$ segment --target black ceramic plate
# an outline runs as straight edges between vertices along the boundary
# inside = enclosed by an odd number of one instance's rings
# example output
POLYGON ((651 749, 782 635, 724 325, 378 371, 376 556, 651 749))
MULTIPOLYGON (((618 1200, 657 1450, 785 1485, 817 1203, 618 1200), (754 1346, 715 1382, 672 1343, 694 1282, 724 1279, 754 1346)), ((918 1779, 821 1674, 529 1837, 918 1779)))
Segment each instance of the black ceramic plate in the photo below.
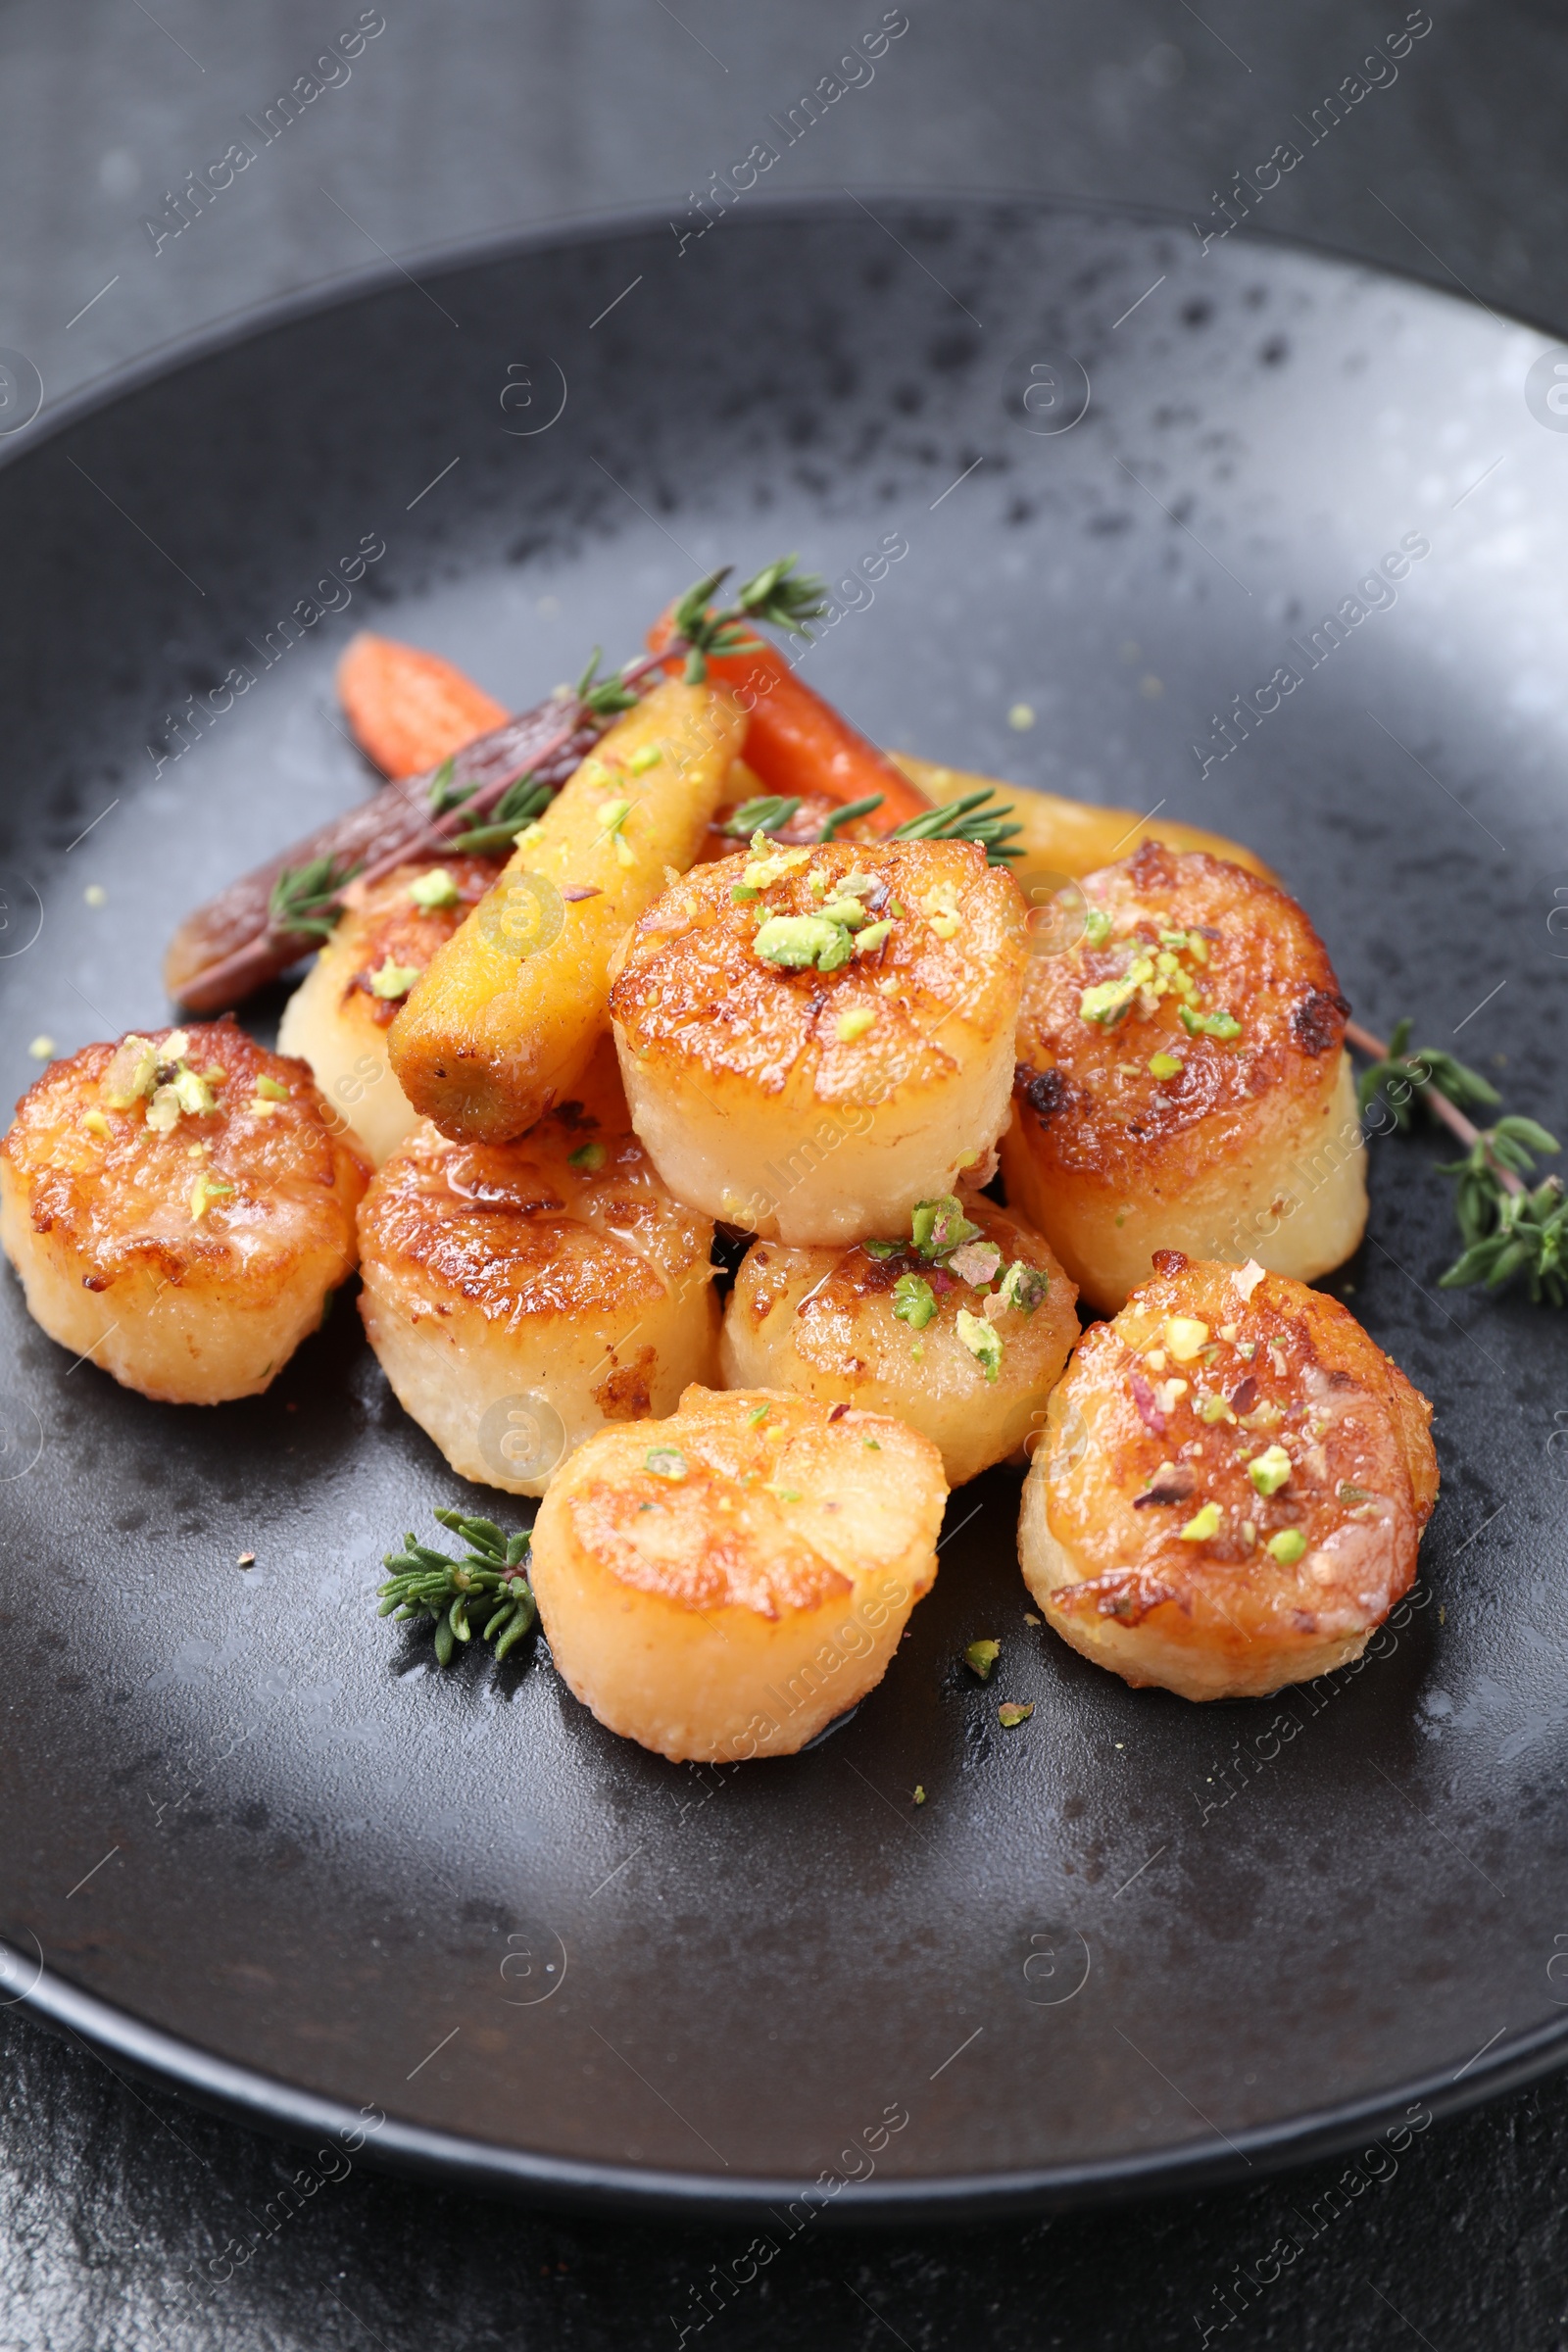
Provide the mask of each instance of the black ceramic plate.
MULTIPOLYGON (((1371 1238, 1337 1289, 1435 1403, 1445 1484, 1415 1594, 1354 1671, 1264 1703, 1201 1707, 1124 1688, 1026 1623, 1007 1474, 956 1495, 938 1583, 881 1690, 812 1753, 726 1773, 669 1766, 602 1732, 550 1670, 468 1657, 447 1676, 371 1606, 382 1550, 461 1489, 398 1409, 345 1303, 263 1399, 211 1411, 154 1407, 53 1347, 2 1280, 6 1659, 0 1870, 10 1993, 194 2089, 303 2131, 384 2110, 371 2151, 541 2191, 761 2205, 817 2182, 830 2211, 967 2207, 1213 2176, 1392 2130, 1554 2063, 1568 2044, 1568 1607, 1563 1592, 1568 1410, 1559 1315, 1435 1286, 1454 1247, 1433 1145, 1377 1144, 1371 1238), (989 1689, 958 1662, 976 1636, 1004 1642, 989 1689), (1033 1700, 1028 1726, 1002 1731, 998 1700, 1033 1700)), ((362 622, 442 649, 514 706, 577 670, 596 641, 624 657, 662 602, 710 564, 795 548, 844 585, 808 673, 874 737, 984 771, 1218 826, 1255 844, 1307 903, 1363 1019, 1464 1052, 1548 1125, 1563 1121, 1566 436, 1533 368, 1543 338, 1446 296, 1304 252, 1076 209, 878 202, 767 213, 754 196, 682 250, 663 222, 481 255, 310 312, 14 439, 1 480, 6 1084, 22 1091, 35 1035, 65 1050, 162 1016, 162 944, 188 905, 368 786, 336 719, 330 664, 362 622), (325 584, 366 540, 386 549, 350 590, 325 584)))

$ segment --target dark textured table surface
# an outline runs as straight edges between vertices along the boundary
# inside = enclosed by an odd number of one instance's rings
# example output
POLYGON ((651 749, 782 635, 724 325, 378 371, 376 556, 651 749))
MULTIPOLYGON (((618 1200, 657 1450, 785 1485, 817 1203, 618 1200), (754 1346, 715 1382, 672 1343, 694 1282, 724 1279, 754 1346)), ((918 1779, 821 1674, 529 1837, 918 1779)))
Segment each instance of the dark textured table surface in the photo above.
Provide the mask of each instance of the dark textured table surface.
MULTIPOLYGON (((495 2209, 376 2176, 347 2159, 282 2229, 261 2219, 302 2156, 120 2078, 93 2054, 0 2010, 0 2343, 7 2347, 365 2347, 477 2352, 491 2346, 1568 2346, 1568 2085, 1558 2081, 1413 2137, 1409 2147, 1200 2198, 970 2230, 802 2235, 728 2304, 711 2280, 741 2269, 748 2237, 495 2209), (232 2237, 232 2270, 194 2300, 182 2282, 232 2237)), ((650 202, 674 212, 881 13, 803 0, 785 12, 739 0, 392 0, 346 84, 322 97, 189 232, 156 250, 142 220, 359 15, 283 0, 242 11, 208 0, 11 0, 0 16, 0 343, 31 358, 50 403, 282 293, 336 283, 481 235, 650 202)), ((1237 171, 1259 164, 1407 13, 1326 0, 1286 11, 1222 0, 1103 0, 1097 6, 909 3, 910 34, 795 161, 800 186, 1029 189, 1152 202, 1207 222, 1237 171)), ((1561 146, 1568 24, 1537 0, 1489 7, 1434 0, 1434 27, 1398 73, 1281 183, 1260 225, 1391 264, 1568 330, 1568 176, 1561 146)))

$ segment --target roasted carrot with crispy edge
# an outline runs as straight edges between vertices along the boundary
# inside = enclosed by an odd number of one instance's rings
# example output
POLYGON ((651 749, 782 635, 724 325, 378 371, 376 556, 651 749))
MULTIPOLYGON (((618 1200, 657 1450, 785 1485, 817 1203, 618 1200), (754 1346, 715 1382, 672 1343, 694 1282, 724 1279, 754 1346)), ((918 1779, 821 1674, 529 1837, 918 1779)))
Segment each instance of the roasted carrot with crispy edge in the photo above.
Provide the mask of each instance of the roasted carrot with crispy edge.
POLYGON ((371 761, 393 780, 425 773, 476 738, 500 727, 509 717, 508 710, 444 658, 398 640, 362 630, 351 641, 337 664, 337 690, 356 741, 371 761))
MULTIPOLYGON (((785 654, 760 640, 750 651, 707 657, 708 671, 730 687, 750 718, 743 757, 770 793, 805 798, 826 792, 843 805, 882 794, 882 805, 869 821, 878 833, 929 811, 931 801, 878 749, 794 672, 785 654)), ((647 642, 655 653, 668 653, 671 667, 680 660, 680 647, 671 647, 673 607, 655 623, 647 642)))

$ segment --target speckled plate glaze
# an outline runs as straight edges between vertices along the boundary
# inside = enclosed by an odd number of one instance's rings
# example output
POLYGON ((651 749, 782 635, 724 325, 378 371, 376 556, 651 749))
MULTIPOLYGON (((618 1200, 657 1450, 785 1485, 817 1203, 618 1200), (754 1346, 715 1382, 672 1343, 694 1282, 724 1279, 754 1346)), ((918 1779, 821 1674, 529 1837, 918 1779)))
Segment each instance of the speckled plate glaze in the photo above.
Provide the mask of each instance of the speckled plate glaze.
MULTIPOLYGON (((1568 2044, 1568 1608, 1563 1599, 1568 1446, 1561 1318, 1435 1287, 1453 1247, 1436 1145, 1375 1146, 1371 1238, 1337 1288, 1435 1403, 1445 1484, 1416 1592, 1356 1670, 1267 1702, 1200 1708, 1121 1687, 1026 1623, 1007 1474, 955 1496, 939 1580, 883 1688, 810 1754, 723 1773, 668 1766, 601 1731, 550 1670, 469 1656, 445 1677, 371 1606, 381 1551, 462 1489, 393 1401, 346 1302, 263 1399, 207 1412, 154 1407, 55 1348, 1 1279, 6 1654, 0 1890, 10 1996, 204 2095, 300 2133, 381 2113, 367 2153, 529 2193, 806 2213, 958 2212, 1214 2178, 1393 2132, 1558 2062, 1568 2044), (1004 1642, 988 1689, 958 1662, 976 1636, 1004 1642), (1033 1700, 1032 1722, 1004 1734, 998 1699, 1033 1700)), ((1245 835, 1304 899, 1360 1014, 1494 1064, 1513 1105, 1562 1127, 1568 438, 1532 371, 1544 338, 1451 298, 1319 255, 1126 215, 981 202, 766 209, 751 196, 682 250, 662 220, 445 259, 355 298, 298 310, 2 445, 5 1080, 20 1093, 36 1033, 65 1050, 162 1015, 161 947, 188 905, 367 786, 329 686, 347 631, 366 622, 449 653, 514 706, 577 670, 596 641, 623 658, 662 601, 711 564, 798 549, 841 585, 808 673, 875 738, 965 765, 1245 835)))

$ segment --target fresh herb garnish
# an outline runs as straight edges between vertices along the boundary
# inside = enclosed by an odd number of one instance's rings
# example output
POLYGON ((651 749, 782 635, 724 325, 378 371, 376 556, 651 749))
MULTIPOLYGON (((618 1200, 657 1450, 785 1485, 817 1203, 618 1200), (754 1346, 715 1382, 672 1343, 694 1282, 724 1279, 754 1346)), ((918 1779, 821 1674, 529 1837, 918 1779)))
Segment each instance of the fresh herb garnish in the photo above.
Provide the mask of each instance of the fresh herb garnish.
POLYGON ((274 879, 269 899, 268 916, 270 929, 275 937, 313 937, 324 943, 344 911, 339 893, 361 868, 361 861, 349 863, 324 856, 296 868, 283 867, 274 879))
POLYGON ((707 681, 709 658, 760 650, 754 624, 772 625, 799 637, 810 637, 808 623, 827 613, 825 583, 813 575, 796 572, 794 555, 774 561, 738 589, 734 606, 710 610, 710 602, 734 567, 726 565, 694 584, 673 608, 672 630, 688 649, 684 674, 689 685, 707 681))
POLYGON ((748 841, 757 833, 771 834, 782 831, 802 805, 800 797, 760 796, 738 806, 720 829, 725 835, 748 841))
POLYGON ((1463 1159, 1439 1165, 1438 1173, 1456 1177, 1455 1217, 1465 1249, 1440 1278, 1440 1287, 1458 1288, 1481 1284, 1495 1291, 1519 1275, 1527 1278, 1533 1302, 1568 1303, 1568 1203, 1562 1180, 1554 1174, 1533 1183, 1535 1157, 1560 1151, 1557 1141, 1533 1119, 1517 1114, 1502 1115, 1490 1128, 1478 1129, 1465 1109, 1495 1106, 1501 1099, 1488 1080, 1442 1049, 1407 1050, 1412 1022, 1400 1020, 1388 1045, 1353 1022, 1347 1022, 1346 1039, 1371 1059, 1357 1086, 1358 1105, 1363 1114, 1380 1094, 1399 1131, 1408 1130, 1416 1101, 1467 1147, 1463 1159))
POLYGON ((458 1642, 466 1642, 476 1629, 484 1641, 494 1642, 498 1663, 534 1625, 538 1612, 524 1565, 532 1543, 527 1531, 508 1535, 488 1519, 466 1516, 453 1509, 435 1509, 435 1519, 461 1537, 467 1549, 460 1560, 419 1543, 410 1531, 403 1551, 386 1554, 382 1564, 393 1573, 378 1589, 379 1614, 402 1622, 422 1617, 435 1620, 435 1656, 442 1667, 449 1665, 458 1642))
POLYGON ((1011 805, 1004 803, 995 809, 986 810, 984 805, 996 797, 989 786, 905 821, 887 837, 891 840, 963 840, 984 846, 992 864, 1022 855, 1021 847, 1006 846, 1023 830, 1021 824, 1007 822, 1011 805))
POLYGON ((597 673, 603 650, 597 645, 574 690, 576 700, 585 711, 599 718, 610 719, 635 707, 640 698, 636 685, 626 673, 641 667, 641 663, 627 663, 622 671, 600 679, 597 673))
POLYGON ((551 786, 535 782, 530 772, 515 779, 496 806, 487 823, 453 836, 452 845, 457 850, 483 855, 496 850, 510 849, 518 830, 541 813, 555 796, 551 786))

